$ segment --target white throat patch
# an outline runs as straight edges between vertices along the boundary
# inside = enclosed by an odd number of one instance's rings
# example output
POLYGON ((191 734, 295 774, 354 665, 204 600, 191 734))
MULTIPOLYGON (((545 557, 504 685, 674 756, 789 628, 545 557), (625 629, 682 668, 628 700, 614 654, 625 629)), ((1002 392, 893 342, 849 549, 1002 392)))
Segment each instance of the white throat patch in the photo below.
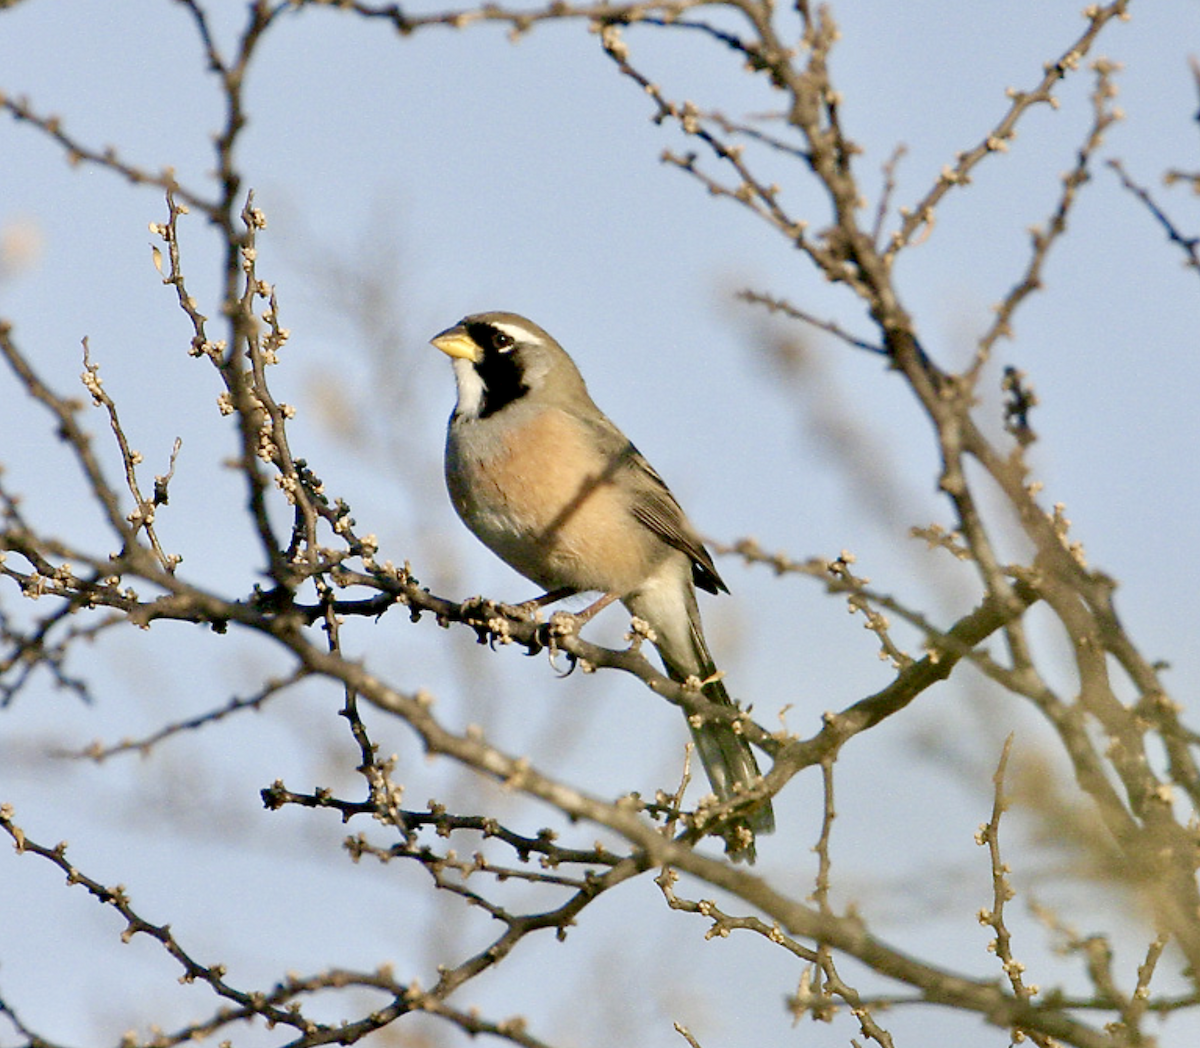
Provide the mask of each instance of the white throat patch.
POLYGON ((456 411, 457 415, 469 418, 478 418, 482 406, 485 390, 483 381, 472 362, 463 358, 453 358, 452 363, 458 391, 456 411))

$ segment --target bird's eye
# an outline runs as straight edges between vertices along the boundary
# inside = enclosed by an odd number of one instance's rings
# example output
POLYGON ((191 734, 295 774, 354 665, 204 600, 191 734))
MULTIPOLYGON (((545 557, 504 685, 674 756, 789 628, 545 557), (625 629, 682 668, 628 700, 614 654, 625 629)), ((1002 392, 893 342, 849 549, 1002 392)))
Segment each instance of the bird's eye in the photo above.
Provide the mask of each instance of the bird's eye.
POLYGON ((513 337, 503 331, 495 330, 492 339, 492 345, 495 350, 502 352, 506 352, 511 351, 515 343, 513 337))

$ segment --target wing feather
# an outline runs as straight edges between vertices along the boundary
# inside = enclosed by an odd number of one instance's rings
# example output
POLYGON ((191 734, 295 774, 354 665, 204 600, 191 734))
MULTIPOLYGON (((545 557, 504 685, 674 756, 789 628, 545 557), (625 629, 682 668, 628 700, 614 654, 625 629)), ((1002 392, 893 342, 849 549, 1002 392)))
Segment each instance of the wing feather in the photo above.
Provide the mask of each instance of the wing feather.
POLYGON ((663 479, 634 445, 612 422, 597 409, 598 418, 576 413, 577 418, 591 428, 604 457, 617 468, 629 470, 632 493, 630 511, 636 519, 670 545, 686 554, 692 562, 694 585, 711 593, 729 592, 728 587, 718 573, 712 558, 663 479))
POLYGON ((728 592, 728 588, 718 573, 711 556, 695 532, 679 504, 661 477, 631 443, 632 465, 646 480, 639 484, 632 506, 633 516, 665 540, 669 545, 682 551, 692 560, 694 585, 711 593, 728 592))

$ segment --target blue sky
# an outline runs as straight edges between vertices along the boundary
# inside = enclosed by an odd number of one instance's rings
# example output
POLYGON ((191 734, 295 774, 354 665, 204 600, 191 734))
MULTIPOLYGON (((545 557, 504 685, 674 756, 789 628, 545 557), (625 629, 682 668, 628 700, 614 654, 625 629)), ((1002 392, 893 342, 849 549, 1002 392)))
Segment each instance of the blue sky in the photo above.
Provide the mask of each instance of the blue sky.
MULTIPOLYGON (((928 426, 880 359, 801 329, 811 362, 799 386, 771 371, 763 339, 780 330, 733 298, 741 286, 777 294, 870 338, 861 309, 751 215, 657 160, 663 148, 689 149, 579 23, 541 27, 512 44, 501 27, 431 28, 407 38, 348 14, 307 9, 272 29, 248 81, 249 126, 237 159, 270 223, 259 244, 259 274, 277 284, 290 342, 274 378, 276 394, 299 408, 291 440, 396 562, 409 558, 421 580, 445 596, 529 597, 529 587, 462 532, 441 487, 439 458, 453 379, 426 339, 470 311, 513 309, 547 327, 577 360, 596 400, 654 462, 703 532, 719 542, 750 535, 799 559, 851 550, 875 585, 947 620, 971 606, 970 573, 906 538, 910 526, 951 520, 935 489, 936 451, 928 426), (385 290, 363 315, 364 288, 385 290)), ((489 934, 449 901, 428 902, 411 872, 351 866, 338 847, 344 828, 299 812, 263 813, 255 792, 275 779, 357 790, 335 693, 313 687, 256 715, 96 769, 45 758, 46 748, 134 736, 250 691, 279 655, 166 624, 145 635, 114 634, 95 648, 96 705, 45 688, 2 713, 0 792, 35 838, 72 840, 74 859, 100 879, 128 883, 137 903, 250 985, 333 963, 427 973, 489 934)), ((1035 295, 996 354, 992 397, 1004 363, 1027 371, 1040 397, 1031 462, 1050 503, 1063 501, 1092 562, 1119 579, 1118 610, 1148 657, 1167 659, 1177 699, 1193 707, 1200 665, 1187 608, 1197 579, 1196 273, 1100 162, 1035 295)), ((188 328, 151 265, 149 223, 164 219, 162 197, 95 168, 67 166, 59 148, 27 125, 0 120, 0 229, 33 246, 0 280, 0 312, 50 382, 72 389, 85 335, 152 475, 163 470, 175 436, 185 443, 162 534, 196 578, 245 593, 260 567, 241 519, 241 491, 221 461, 234 449, 213 373, 186 355, 188 328)), ((887 939, 981 975, 994 973, 972 914, 991 897, 985 858, 970 839, 990 808, 988 777, 1007 731, 1030 757, 1047 741, 1030 711, 966 674, 848 749, 841 760, 834 879, 887 939)), ((643 884, 575 929, 566 944, 532 943, 504 974, 467 987, 454 1003, 530 1015, 533 1032, 557 1044, 679 1044, 670 1022, 684 1021, 708 1048, 793 1037, 779 1003, 799 972, 756 941, 710 942, 643 884), (624 904, 652 931, 634 943, 607 924, 624 904), (738 1021, 707 999, 740 972, 738 1021), (683 955, 688 962, 657 998, 645 988, 683 955), (629 1030, 611 1029, 610 1000, 632 1009, 629 1030)), ((894 203, 911 204, 1005 112, 1005 87, 1029 87, 1084 27, 1076 4, 841 4, 833 69, 872 208, 885 160, 903 142, 894 203)), ((207 185, 221 104, 186 13, 163 1, 25 3, 0 14, 0 90, 62 117, 70 133, 154 171, 170 164, 184 183, 207 185)), ((668 784, 683 742, 679 717, 633 682, 578 674, 559 682, 542 661, 478 649, 467 634, 389 620, 348 630, 350 645, 404 687, 430 688, 452 722, 481 721, 497 742, 606 795, 668 784)), ((1009 152, 981 165, 970 188, 947 197, 930 238, 898 263, 897 280, 929 351, 948 368, 964 362, 1029 256, 1028 226, 1046 219, 1089 123, 1090 73, 1062 85, 1060 109, 1030 112, 1009 152)), ((39 959, 0 948, 0 991, 38 1031, 67 1044, 111 1044, 127 1024, 204 1014, 201 991, 173 988, 174 971, 149 943, 117 944, 113 916, 64 890, 48 867, 0 853, 5 942, 56 942, 39 959), (96 964, 121 972, 116 986, 93 982, 96 964)), ((734 596, 703 604, 711 641, 731 679, 769 725, 785 704, 792 729, 811 734, 822 711, 842 707, 888 681, 870 634, 812 582, 721 562, 734 596)), ((1186 229, 1195 229, 1193 198, 1159 185, 1165 168, 1198 168, 1197 89, 1187 62, 1200 37, 1200 7, 1183 1, 1132 6, 1132 21, 1108 27, 1096 52, 1120 61, 1121 121, 1102 150, 1154 190, 1186 229)), ((35 519, 79 542, 95 528, 44 416, 17 402, 5 376, 0 458, 35 519)), ((627 33, 632 61, 672 96, 735 115, 771 110, 771 93, 702 41, 644 28, 627 33)), ((759 868, 787 888, 809 881, 820 810, 819 783, 801 777, 781 799, 781 825, 759 868)), ((503 802, 530 825, 544 817, 419 756, 404 729, 377 719, 378 736, 408 762, 412 803, 452 797, 467 810, 503 802)), ((1019 888, 1052 901, 1085 927, 1112 920, 1041 851, 1015 870, 1019 888)), ((195 215, 180 227, 193 292, 212 312, 218 259, 214 236, 195 215)), ((898 1011, 888 1018, 900 1044, 974 1035, 978 1026, 935 1013, 898 1011)), ((828 214, 800 168, 772 160, 785 199, 819 228, 828 214)), ((1049 964, 1045 931, 1023 920, 1019 954, 1049 964)), ((805 1044, 846 1044, 852 1027, 805 1025, 805 1044)), ((223 4, 215 25, 226 46, 242 21, 241 5, 223 4)), ((1163 1044, 1195 1044, 1196 1021, 1164 1026, 1163 1044)), ((620 616, 596 624, 597 637, 620 638, 620 616)), ((1129 982, 1138 947, 1120 957, 1129 982)))

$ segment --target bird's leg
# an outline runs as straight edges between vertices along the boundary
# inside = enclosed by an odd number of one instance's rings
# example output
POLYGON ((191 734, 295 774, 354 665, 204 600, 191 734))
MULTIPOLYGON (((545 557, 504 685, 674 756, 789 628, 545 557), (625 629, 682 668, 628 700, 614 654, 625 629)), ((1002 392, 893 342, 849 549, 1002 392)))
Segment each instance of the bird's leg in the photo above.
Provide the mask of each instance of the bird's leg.
POLYGON ((584 624, 601 611, 619 598, 617 593, 607 593, 602 596, 592 604, 580 612, 576 613, 574 617, 579 625, 584 624))
MULTIPOLYGON (((510 607, 521 616, 531 616, 536 610, 558 601, 574 595, 580 591, 568 587, 562 587, 548 592, 536 598, 510 607)), ((618 594, 610 593, 603 596, 578 613, 562 613, 571 615, 577 626, 581 626, 601 611, 619 598, 618 594)))
POLYGON ((535 598, 510 606, 519 616, 531 616, 537 610, 548 605, 574 595, 578 591, 569 587, 562 587, 545 593, 535 598))
POLYGON ((562 587, 557 589, 549 591, 534 599, 525 602, 520 606, 530 608, 530 609, 543 607, 574 595, 578 591, 570 587, 562 587))

